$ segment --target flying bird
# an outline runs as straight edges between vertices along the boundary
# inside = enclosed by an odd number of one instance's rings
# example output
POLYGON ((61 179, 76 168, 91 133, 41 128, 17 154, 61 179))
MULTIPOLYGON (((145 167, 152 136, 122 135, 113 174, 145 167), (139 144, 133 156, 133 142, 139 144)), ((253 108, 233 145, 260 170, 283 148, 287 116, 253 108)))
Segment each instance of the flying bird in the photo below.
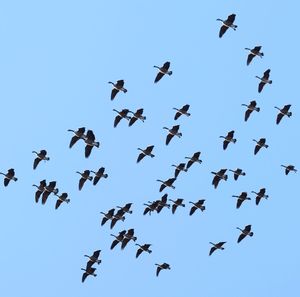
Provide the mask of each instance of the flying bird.
POLYGON ((238 169, 234 170, 229 169, 229 171, 234 173, 234 180, 238 180, 239 175, 240 176, 244 176, 247 174, 241 170, 243 169, 237 168, 238 169))
POLYGON ((248 48, 244 48, 249 51, 251 52, 248 54, 247 61, 247 66, 249 65, 255 56, 257 56, 261 58, 264 56, 264 53, 260 51, 262 47, 263 46, 256 46, 252 49, 248 48))
POLYGON ((242 106, 246 106, 247 107, 247 111, 246 109, 244 120, 247 121, 250 115, 253 111, 259 112, 260 111, 260 107, 257 107, 257 104, 255 100, 254 100, 249 103, 251 104, 246 105, 248 104, 242 104, 242 106))
POLYGON ((114 215, 114 213, 115 209, 114 208, 110 209, 107 213, 101 212, 100 213, 104 215, 104 216, 101 222, 101 226, 102 226, 109 220, 113 219, 114 215))
POLYGON ((165 181, 159 180, 156 181, 163 183, 162 184, 160 187, 159 193, 160 192, 161 192, 167 187, 172 187, 170 188, 175 189, 175 185, 174 187, 173 184, 176 179, 177 178, 169 178, 169 179, 165 181))
POLYGON ((266 84, 272 84, 272 80, 269 79, 270 72, 271 70, 269 69, 265 71, 262 78, 258 76, 255 77, 261 80, 260 81, 258 88, 258 91, 260 94, 266 84))
POLYGON ((230 142, 235 143, 236 143, 236 139, 234 137, 234 133, 235 131, 233 130, 229 132, 228 133, 226 136, 221 136, 219 137, 224 139, 223 144, 223 150, 226 150, 227 147, 230 142))
POLYGON ((123 250, 131 239, 132 240, 135 242, 138 239, 136 238, 138 237, 134 236, 134 229, 129 229, 124 235, 124 237, 121 244, 121 249, 123 250))
POLYGON ((174 164, 171 166, 176 168, 175 171, 174 176, 176 179, 181 171, 187 172, 188 170, 185 168, 186 164, 185 163, 181 163, 178 165, 174 165, 174 164))
POLYGON ((144 210, 143 215, 146 215, 148 212, 150 216, 152 212, 156 210, 157 210, 157 208, 159 205, 159 200, 157 200, 152 202, 149 201, 150 204, 144 203, 143 205, 147 206, 146 207, 144 210))
POLYGON ((79 127, 77 131, 70 129, 66 130, 74 133, 74 135, 71 139, 69 146, 69 148, 73 148, 72 147, 79 139, 83 139, 84 140, 86 138, 84 132, 85 134, 85 127, 81 127, 80 129, 79 127))
POLYGON ((276 124, 279 124, 281 120, 284 116, 290 117, 292 116, 292 112, 289 111, 289 110, 291 106, 289 103, 288 105, 286 105, 281 109, 275 106, 275 108, 279 110, 279 112, 276 119, 276 124))
POLYGON ((268 199, 269 196, 264 193, 266 193, 266 189, 265 188, 261 188, 258 193, 254 191, 252 191, 250 192, 256 194, 256 205, 258 205, 259 204, 261 199, 263 198, 268 199))
POLYGON ((92 130, 88 130, 86 135, 84 139, 85 143, 86 143, 85 152, 85 157, 88 158, 90 156, 92 149, 94 146, 98 148, 99 148, 100 144, 100 143, 95 141, 95 136, 92 130))
POLYGON ((11 180, 16 181, 19 179, 15 177, 15 172, 13 168, 10 169, 6 172, 8 173, 4 173, 0 172, 1 175, 4 175, 4 185, 5 187, 8 186, 8 185, 11 180))
POLYGON ((96 185, 101 178, 105 178, 105 180, 108 176, 108 174, 104 173, 105 169, 106 168, 102 167, 96 172, 94 171, 90 171, 95 174, 93 181, 93 185, 96 185))
POLYGON ((42 149, 39 153, 35 151, 31 152, 34 153, 38 156, 34 159, 33 168, 34 169, 36 169, 41 160, 43 160, 47 161, 51 159, 45 155, 47 155, 47 151, 43 149, 43 151, 42 149))
POLYGON ((139 109, 135 112, 130 111, 128 112, 134 115, 130 118, 129 125, 130 126, 132 126, 138 119, 142 121, 143 123, 146 119, 146 116, 143 116, 143 111, 144 111, 143 108, 139 109))
POLYGON ((232 195, 232 197, 238 198, 237 200, 236 207, 237 209, 240 208, 241 204, 246 200, 251 200, 251 198, 247 197, 247 192, 242 192, 239 196, 235 195, 232 195))
POLYGON ((117 208, 122 209, 123 212, 126 213, 132 214, 132 210, 130 210, 130 209, 132 205, 132 203, 126 203, 123 207, 117 206, 117 208))
POLYGON ((40 182, 39 186, 38 186, 34 184, 32 185, 37 188, 37 190, 35 194, 35 202, 38 203, 40 197, 42 193, 43 193, 46 186, 46 181, 45 179, 41 181, 40 182))
POLYGON ((156 209, 157 213, 160 213, 163 208, 165 207, 170 208, 170 204, 167 203, 167 199, 168 195, 167 193, 165 194, 161 197, 161 199, 156 201, 157 205, 156 209))
POLYGON ((82 276, 82 283, 84 282, 87 277, 87 276, 91 275, 95 277, 98 275, 96 273, 95 275, 96 268, 90 267, 88 267, 88 263, 86 269, 81 268, 81 270, 85 271, 82 276))
POLYGON ((172 209, 172 214, 174 214, 178 206, 186 207, 185 206, 185 204, 183 202, 184 200, 180 198, 178 198, 178 199, 174 201, 174 200, 170 199, 168 200, 173 202, 172 209))
POLYGON ((185 157, 186 159, 190 159, 189 160, 186 167, 188 169, 196 162, 200 164, 202 163, 202 160, 199 159, 201 152, 195 152, 192 157, 185 157))
POLYGON ((86 170, 82 173, 78 171, 75 172, 81 175, 81 179, 80 177, 78 188, 79 186, 79 190, 81 190, 86 181, 87 180, 88 180, 92 181, 93 177, 91 176, 90 175, 90 170, 86 170))
POLYGON ((44 205, 46 202, 50 194, 53 193, 55 195, 59 192, 58 188, 54 188, 56 187, 56 181, 50 181, 48 185, 44 187, 44 191, 42 197, 42 204, 44 205))
POLYGON ((146 156, 150 156, 152 158, 156 156, 153 153, 152 155, 152 151, 154 147, 154 145, 150 145, 152 146, 149 146, 145 149, 138 148, 138 150, 142 151, 141 152, 138 157, 137 159, 137 163, 138 163, 146 156))
POLYGON ((211 256, 213 252, 217 250, 217 249, 224 250, 224 249, 223 245, 227 242, 220 242, 216 244, 211 242, 209 243, 213 245, 214 246, 210 249, 209 256, 211 256))
POLYGON ((228 29, 229 28, 233 28, 231 29, 236 30, 237 26, 238 25, 233 24, 235 20, 236 15, 234 14, 232 14, 228 16, 226 20, 223 20, 218 18, 217 21, 221 21, 223 25, 221 27, 219 33, 219 38, 221 38, 228 29))
POLYGON ((157 267, 156 272, 156 276, 158 276, 161 270, 166 270, 166 269, 170 270, 171 269, 169 264, 165 263, 161 264, 155 264, 157 267))
POLYGON ((174 120, 176 120, 182 115, 184 115, 188 117, 191 115, 188 111, 190 106, 191 105, 187 104, 185 105, 181 108, 180 109, 174 108, 173 109, 177 111, 174 117, 174 120))
POLYGON ((145 244, 143 245, 137 244, 134 245, 140 246, 139 247, 136 253, 136 257, 137 259, 142 252, 152 253, 152 250, 149 249, 151 245, 152 244, 145 244))
POLYGON ((110 235, 116 238, 115 239, 112 243, 110 249, 112 250, 115 246, 123 241, 125 233, 126 233, 126 230, 124 230, 120 232, 119 233, 117 236, 112 234, 110 235))
POLYGON ((200 199, 202 200, 199 200, 196 202, 189 201, 191 202, 188 202, 194 205, 191 207, 189 215, 191 215, 189 216, 193 215, 196 210, 199 209, 203 212, 205 210, 205 206, 203 205, 205 201, 205 199, 200 199))
POLYGON ((165 62, 163 66, 161 67, 157 66, 153 66, 153 67, 158 69, 159 71, 154 81, 154 83, 157 83, 165 74, 172 75, 172 71, 169 70, 170 66, 170 62, 165 62))
POLYGON ((249 235, 251 237, 252 237, 254 233, 251 230, 251 225, 246 225, 244 229, 242 229, 238 227, 236 228, 241 231, 241 233, 239 237, 238 238, 237 243, 238 243, 244 239, 245 237, 249 235))
POLYGON ((280 165, 285 168, 285 175, 288 175, 290 171, 293 171, 295 174, 297 172, 297 168, 296 170, 294 165, 290 165, 284 166, 286 165, 280 165))
POLYGON ((179 132, 180 125, 176 125, 174 126, 170 129, 166 127, 163 127, 163 129, 165 129, 169 131, 169 132, 166 139, 166 145, 168 145, 169 144, 171 140, 175 135, 180 138, 181 136, 182 138, 182 134, 183 133, 179 132))
POLYGON ((258 140, 257 142, 254 138, 253 141, 257 143, 254 150, 254 155, 256 155, 262 147, 266 148, 270 147, 266 144, 266 139, 264 138, 260 138, 259 142, 258 140))
POLYGON ((69 203, 70 201, 71 200, 67 198, 68 196, 68 194, 64 192, 65 193, 60 194, 62 195, 55 194, 55 196, 59 197, 58 198, 56 202, 55 209, 59 209, 58 208, 61 204, 62 203, 64 202, 69 203))
POLYGON ((89 261, 87 263, 87 268, 91 268, 93 264, 97 263, 98 265, 102 262, 101 261, 99 258, 101 250, 96 250, 96 252, 95 250, 91 256, 87 255, 83 255, 88 258, 89 258, 89 261))
POLYGON ((118 114, 115 118, 114 123, 114 127, 118 127, 117 126, 121 120, 121 119, 125 119, 129 120, 132 118, 126 114, 130 113, 129 112, 129 109, 123 109, 120 111, 119 111, 115 109, 112 110, 118 113, 118 114))
POLYGON ((125 220, 125 213, 123 209, 119 209, 116 214, 115 213, 112 219, 111 218, 111 223, 110 227, 111 229, 115 226, 116 222, 120 220, 123 221, 125 220))
POLYGON ((210 172, 215 175, 212 182, 212 186, 213 184, 215 189, 216 189, 220 181, 220 180, 224 180, 227 181, 228 177, 229 176, 225 174, 227 170, 228 169, 222 169, 217 172, 210 172))
POLYGON ((124 88, 124 80, 119 80, 115 83, 114 83, 110 81, 108 83, 113 85, 113 88, 111 92, 111 100, 114 100, 115 97, 119 91, 121 91, 125 93, 127 92, 127 89, 124 88))

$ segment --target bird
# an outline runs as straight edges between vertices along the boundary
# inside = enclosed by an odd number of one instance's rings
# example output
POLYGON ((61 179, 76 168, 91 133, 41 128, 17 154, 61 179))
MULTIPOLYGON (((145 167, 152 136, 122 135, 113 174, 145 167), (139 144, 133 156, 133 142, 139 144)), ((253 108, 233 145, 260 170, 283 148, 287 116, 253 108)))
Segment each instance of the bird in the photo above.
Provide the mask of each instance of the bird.
POLYGON ((87 276, 91 275, 95 277, 98 275, 96 273, 95 275, 96 268, 90 267, 88 267, 88 263, 86 269, 81 268, 81 270, 85 271, 82 276, 82 283, 84 282, 87 276))
POLYGON ((170 199, 168 200, 173 202, 172 209, 172 214, 174 214, 178 206, 186 207, 185 206, 185 204, 183 202, 184 200, 180 198, 178 198, 178 199, 174 201, 174 200, 170 199))
POLYGON ((50 181, 48 185, 44 187, 44 191, 42 197, 42 204, 44 205, 46 202, 50 194, 53 193, 54 195, 58 193, 59 189, 54 187, 56 187, 56 181, 50 181))
POLYGON ((251 52, 248 54, 247 61, 247 66, 249 65, 255 56, 259 56, 261 59, 264 55, 264 53, 260 51, 262 47, 263 46, 256 46, 252 49, 248 48, 244 48, 249 51, 251 52))
POLYGON ((8 186, 8 185, 11 180, 16 181, 19 179, 15 177, 15 172, 13 168, 9 169, 8 169, 7 173, 4 173, 0 172, 0 174, 1 174, 5 176, 4 179, 4 185, 5 187, 8 186))
POLYGON ((85 153, 85 157, 88 158, 90 156, 92 149, 94 146, 98 148, 99 148, 100 144, 100 143, 95 141, 95 136, 92 130, 88 130, 85 139, 84 137, 85 144, 86 142, 85 153))
POLYGON ((205 199, 200 199, 202 200, 199 200, 196 202, 189 201, 191 202, 188 202, 194 205, 191 207, 189 215, 191 215, 189 216, 193 215, 196 210, 199 209, 203 212, 205 210, 205 206, 203 205, 205 201, 205 199))
POLYGON ((151 145, 149 146, 145 149, 138 148, 138 150, 142 151, 141 152, 138 157, 136 162, 138 163, 146 156, 150 156, 152 158, 156 156, 153 153, 152 155, 152 151, 154 147, 154 145, 151 145))
POLYGON ((163 195, 160 200, 157 200, 157 205, 156 209, 157 213, 160 213, 163 208, 165 207, 170 208, 170 204, 167 203, 167 199, 168 195, 167 193, 163 195))
POLYGON ((70 201, 71 200, 67 198, 68 196, 69 195, 65 192, 60 195, 56 194, 55 194, 58 198, 56 202, 55 209, 59 209, 58 208, 61 204, 62 203, 64 202, 69 203, 70 201))
POLYGON ((261 188, 258 193, 254 191, 251 191, 251 193, 253 193, 257 195, 256 198, 256 205, 258 205, 259 204, 261 199, 263 198, 268 199, 269 196, 265 194, 266 190, 265 188, 261 188))
POLYGON ((292 171, 296 173, 297 172, 297 168, 296 170, 294 165, 290 165, 284 166, 286 165, 282 165, 280 166, 285 168, 285 175, 288 175, 290 171, 292 171))
POLYGON ((188 169, 196 162, 200 164, 202 163, 202 160, 199 159, 201 152, 195 152, 192 157, 185 157, 186 159, 190 159, 189 160, 186 167, 188 169))
POLYGON ((260 94, 266 84, 272 84, 272 80, 269 79, 270 71, 272 70, 268 69, 264 72, 264 73, 262 78, 258 76, 255 77, 259 79, 260 79, 261 83, 260 81, 258 88, 258 91, 260 94))
POLYGON ((74 135, 71 139, 69 146, 69 148, 73 148, 72 147, 79 139, 83 139, 84 141, 85 137, 85 127, 81 127, 80 129, 79 127, 77 131, 70 129, 66 130, 74 133, 74 135))
POLYGON ((125 206, 122 207, 118 206, 117 207, 117 208, 122 209, 123 212, 126 213, 132 214, 132 210, 130 210, 130 209, 132 205, 132 203, 126 203, 125 206))
POLYGON ((32 153, 34 153, 38 156, 34 159, 33 168, 34 169, 36 169, 41 160, 43 160, 47 161, 51 159, 45 155, 47 155, 47 151, 43 149, 39 153, 35 151, 32 151, 32 153))
POLYGON ((123 241, 125 233, 126 233, 126 230, 123 230, 122 232, 121 230, 117 236, 112 234, 109 234, 114 237, 115 237, 115 239, 112 243, 110 248, 111 250, 118 244, 123 241))
POLYGON ((234 137, 234 132, 235 132, 233 129, 231 132, 230 130, 226 136, 219 136, 219 137, 224 139, 223 144, 223 150, 226 150, 227 147, 230 142, 235 143, 236 143, 236 139, 232 137, 234 137))
POLYGON ((171 140, 175 135, 180 138, 181 136, 182 138, 182 133, 180 132, 178 132, 180 127, 180 125, 176 125, 174 126, 170 129, 166 127, 163 127, 163 129, 165 129, 169 131, 169 132, 166 139, 166 145, 168 145, 171 140))
POLYGON ((218 242, 217 244, 210 242, 208 242, 214 246, 210 249, 209 256, 211 256, 213 252, 217 250, 217 249, 224 250, 224 249, 223 245, 227 242, 218 242))
POLYGON ((165 62, 162 67, 157 66, 153 66, 153 67, 158 69, 159 71, 154 81, 154 83, 156 83, 166 74, 168 74, 170 76, 172 75, 172 71, 169 70, 170 66, 170 62, 165 62))
POLYGON ((256 155, 262 147, 268 148, 269 147, 266 143, 266 139, 264 138, 260 138, 259 142, 258 140, 257 142, 255 139, 252 140, 258 144, 256 145, 254 151, 254 155, 256 155))
POLYGON ((124 88, 124 80, 119 80, 115 83, 114 83, 110 81, 108 83, 113 85, 113 88, 111 92, 111 100, 114 100, 115 97, 119 91, 121 91, 125 93, 127 92, 127 89, 124 88))
POLYGON ((104 173, 105 169, 106 168, 102 167, 96 172, 94 171, 90 171, 95 174, 93 181, 93 185, 96 185, 101 178, 104 177, 102 178, 107 178, 108 176, 108 174, 104 173))
POLYGON ((241 170, 243 169, 237 168, 238 169, 234 170, 229 169, 229 171, 234 173, 234 180, 238 180, 239 175, 240 176, 244 176, 247 174, 241 170))
POLYGON ((174 187, 173 184, 176 179, 177 178, 169 178, 168 180, 164 181, 158 179, 157 181, 162 183, 162 185, 160 187, 159 192, 161 192, 167 187, 172 187, 170 188, 175 189, 175 185, 174 187))
POLYGON ((46 186, 46 181, 45 179, 41 181, 40 182, 39 186, 38 186, 34 184, 32 185, 37 188, 37 190, 35 194, 35 202, 38 203, 40 197, 42 193, 43 193, 46 186))
POLYGON ((138 246, 139 246, 139 247, 136 253, 136 257, 137 259, 142 252, 152 253, 152 250, 149 249, 151 245, 152 244, 144 244, 142 245, 138 244, 134 244, 138 246))
POLYGON ((238 198, 237 200, 236 207, 237 209, 240 208, 241 204, 246 200, 251 200, 251 198, 247 197, 247 192, 242 192, 239 196, 235 195, 232 195, 232 197, 238 198))
POLYGON ((223 25, 221 27, 219 33, 219 38, 221 38, 227 30, 229 28, 233 28, 231 29, 236 30, 237 26, 238 25, 233 24, 235 20, 236 14, 232 14, 228 16, 226 20, 223 20, 218 18, 217 21, 221 21, 223 25))
POLYGON ((136 112, 129 111, 129 113, 133 114, 134 115, 130 118, 129 125, 130 126, 132 126, 139 118, 143 123, 146 119, 146 116, 143 116, 143 111, 144 111, 142 107, 141 109, 137 109, 136 112))
POLYGON ((129 109, 123 109, 120 111, 119 111, 115 109, 112 110, 118 113, 118 114, 115 118, 114 123, 114 127, 118 127, 117 126, 121 120, 121 119, 125 118, 124 119, 130 120, 132 118, 126 114, 130 113, 129 112, 129 109))
POLYGON ((111 218, 111 222, 110 229, 111 229, 115 226, 116 222, 120 220, 123 221, 125 220, 125 216, 124 215, 125 213, 123 209, 119 209, 116 214, 115 213, 112 219, 111 218))
POLYGON ((138 237, 134 236, 134 229, 129 229, 124 235, 124 237, 121 244, 121 249, 123 250, 126 246, 130 240, 136 241, 138 237))
POLYGON ((89 261, 87 263, 87 267, 90 268, 91 268, 94 263, 97 263, 98 265, 102 262, 101 261, 99 258, 101 250, 96 250, 96 252, 95 250, 91 256, 87 255, 85 255, 83 256, 89 258, 89 261))
POLYGON ((156 276, 158 276, 161 270, 166 270, 166 269, 170 270, 171 268, 169 264, 168 263, 164 263, 162 264, 155 264, 157 267, 156 272, 156 276))
POLYGON ((218 185, 220 180, 222 179, 226 181, 227 181, 228 177, 229 176, 225 174, 227 170, 228 169, 222 169, 217 172, 210 172, 215 175, 212 182, 212 186, 213 184, 215 189, 216 189, 218 185))
POLYGON ((78 171, 75 172, 81 175, 81 179, 80 177, 78 188, 79 186, 79 190, 81 190, 87 179, 88 180, 92 181, 93 177, 91 176, 90 175, 90 170, 84 170, 84 172, 82 173, 78 171))
POLYGON ((174 120, 176 120, 182 115, 184 115, 188 117, 191 115, 188 111, 190 106, 191 105, 187 104, 185 105, 181 108, 180 109, 174 108, 173 109, 177 111, 174 117, 174 120))
POLYGON ((144 210, 143 215, 146 215, 148 212, 150 216, 152 212, 156 210, 157 210, 157 208, 159 205, 159 200, 157 200, 152 202, 149 201, 150 204, 144 203, 143 205, 147 206, 146 207, 144 210))
POLYGON ((251 230, 251 225, 246 225, 244 229, 242 229, 238 227, 236 228, 242 232, 239 236, 237 242, 238 243, 244 239, 245 237, 249 235, 251 237, 252 237, 254 233, 251 230))
POLYGON ((186 165, 185 163, 181 163, 178 165, 173 165, 171 166, 176 168, 175 171, 174 176, 176 179, 181 171, 187 172, 188 171, 185 167, 186 165))
POLYGON ((101 226, 103 226, 107 221, 112 219, 114 217, 114 213, 115 209, 114 208, 110 209, 107 213, 101 212, 100 213, 104 215, 104 216, 101 222, 101 226))
POLYGON ((245 104, 242 104, 242 106, 246 106, 247 107, 247 111, 246 109, 244 120, 247 121, 250 115, 253 111, 257 111, 258 112, 260 111, 260 107, 257 107, 257 104, 255 100, 252 100, 249 105, 245 104))
POLYGON ((278 125, 283 117, 286 116, 290 117, 292 116, 292 112, 289 111, 289 110, 291 106, 289 103, 288 105, 286 105, 281 109, 275 106, 275 108, 279 110, 279 112, 276 119, 276 124, 278 125))

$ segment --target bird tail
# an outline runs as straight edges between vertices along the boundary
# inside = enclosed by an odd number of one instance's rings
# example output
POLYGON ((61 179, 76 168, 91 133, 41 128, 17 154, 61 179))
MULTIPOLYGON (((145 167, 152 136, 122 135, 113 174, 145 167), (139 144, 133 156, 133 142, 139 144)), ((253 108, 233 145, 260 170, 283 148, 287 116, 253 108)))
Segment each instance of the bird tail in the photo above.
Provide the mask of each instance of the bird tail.
POLYGON ((250 236, 252 237, 254 233, 252 232, 250 232, 249 235, 250 236))
POLYGON ((13 180, 16 181, 19 179, 15 177, 14 176, 13 180))
POLYGON ((103 177, 106 178, 108 177, 108 174, 104 174, 103 177))
POLYGON ((70 202, 70 199, 66 199, 65 202, 68 203, 70 202))
POLYGON ((205 210, 205 206, 201 206, 200 210, 201 208, 201 211, 203 211, 205 210))
POLYGON ((55 195, 59 192, 58 188, 57 188, 53 190, 53 192, 55 195))
POLYGON ((98 149, 100 145, 100 143, 99 142, 95 142, 95 145, 98 149))
POLYGON ((168 71, 168 75, 172 75, 173 72, 172 71, 168 71))
POLYGON ((224 178, 226 182, 228 178, 228 175, 225 175, 224 178))
POLYGON ((269 83, 272 84, 272 80, 270 80, 269 83))
POLYGON ((258 113, 260 110, 260 108, 258 107, 255 109, 258 113))

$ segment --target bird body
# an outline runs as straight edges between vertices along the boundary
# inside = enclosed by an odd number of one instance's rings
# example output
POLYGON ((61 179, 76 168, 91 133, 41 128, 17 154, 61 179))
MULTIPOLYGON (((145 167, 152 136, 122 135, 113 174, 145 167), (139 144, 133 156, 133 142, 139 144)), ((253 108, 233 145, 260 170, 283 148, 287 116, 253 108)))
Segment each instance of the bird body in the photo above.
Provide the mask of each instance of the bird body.
POLYGON ((51 181, 48 185, 44 187, 44 191, 42 197, 42 204, 44 205, 46 203, 47 199, 52 192, 55 195, 59 192, 58 188, 54 188, 56 187, 56 181, 51 181))

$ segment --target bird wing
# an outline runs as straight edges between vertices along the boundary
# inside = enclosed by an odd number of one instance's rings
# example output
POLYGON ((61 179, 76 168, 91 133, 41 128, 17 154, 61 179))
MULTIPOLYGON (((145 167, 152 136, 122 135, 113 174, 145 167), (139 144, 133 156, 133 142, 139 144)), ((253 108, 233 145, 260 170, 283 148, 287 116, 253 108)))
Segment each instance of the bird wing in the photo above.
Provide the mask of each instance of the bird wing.
POLYGON ((147 206, 144 211, 143 214, 144 215, 145 215, 150 211, 152 210, 147 206))
POLYGON ((225 174, 227 170, 228 169, 222 169, 220 170, 219 170, 218 174, 223 176, 225 174))
POLYGON ((191 105, 188 104, 184 105, 181 109, 182 111, 187 112, 190 106, 191 105))
POLYGON ((119 242, 116 238, 112 243, 110 249, 112 250, 119 242))
POLYGON ((279 124, 282 119, 284 115, 285 114, 279 113, 278 114, 276 120, 276 124, 279 124))
POLYGON ((242 232, 238 238, 237 243, 238 243, 243 240, 243 239, 247 236, 243 233, 242 232))
POLYGON ((255 56, 256 55, 254 55, 251 53, 250 53, 247 58, 247 65, 249 65, 255 56))
POLYGON ((69 146, 69 148, 73 148, 72 147, 80 138, 78 136, 74 135, 71 139, 69 146))
POLYGON ((113 218, 111 221, 110 229, 112 229, 118 220, 117 218, 113 218))
POLYGON ((217 249, 215 246, 214 246, 210 249, 209 256, 217 249))
POLYGON ((118 89, 114 88, 113 88, 111 92, 111 100, 114 100, 115 97, 119 91, 118 89))
POLYGON ((196 206, 192 206, 190 210, 189 216, 190 215, 191 216, 197 209, 197 207, 196 206))
POLYGON ((37 204, 40 197, 43 192, 44 191, 37 190, 35 194, 35 201, 37 204))
POLYGON ((219 38, 221 38, 227 30, 229 28, 227 26, 223 25, 222 25, 219 32, 219 38))
POLYGON ((176 168, 175 171, 174 175, 175 177, 176 178, 177 178, 180 172, 180 169, 176 168))
POLYGON ((124 238, 121 245, 121 249, 123 250, 126 246, 130 240, 131 239, 125 238, 124 238))
POLYGON ((244 120, 247 121, 249 117, 253 110, 249 109, 247 109, 245 113, 245 117, 244 120))
POLYGON ((254 155, 256 155, 261 148, 261 146, 257 145, 256 144, 254 151, 254 155))
POLYGON ((238 207, 239 209, 244 200, 240 199, 242 198, 237 198, 236 208, 238 209, 238 207))
POLYGON ((88 275, 85 271, 82 276, 82 283, 83 283, 88 275))
POLYGON ((96 252, 95 250, 92 256, 93 258, 98 259, 100 254, 100 250, 96 250, 96 252))
POLYGON ((143 251, 141 248, 139 248, 136 253, 136 258, 140 257, 139 256, 143 251))
POLYGON ((56 201, 55 209, 56 209, 60 206, 63 201, 59 199, 56 201))
POLYGON ((94 176, 93 185, 96 185, 100 179, 100 177, 98 176, 94 176))
POLYGON ((213 179, 212 184, 213 184, 216 189, 219 183, 220 179, 216 174, 213 179))
POLYGON ((148 146, 145 151, 149 154, 151 153, 154 147, 154 145, 150 145, 152 146, 148 146))
POLYGON ((187 169, 189 169, 192 165, 194 162, 195 161, 189 160, 187 164, 187 169))
POLYGON ((119 88, 123 88, 124 84, 124 80, 118 80, 116 84, 116 87, 119 88))
POLYGON ((291 104, 287 104, 289 105, 285 105, 283 109, 285 112, 288 112, 291 106, 291 104))
POLYGON ((41 159, 37 157, 38 158, 35 158, 33 165, 33 169, 37 169, 36 168, 40 162, 41 160, 41 159))
POLYGON ((46 191, 44 193, 43 191, 42 202, 43 205, 46 203, 48 196, 49 198, 50 192, 46 191))
POLYGON ((260 196, 256 196, 256 205, 259 205, 260 201, 262 197, 260 196))
POLYGON ((168 70, 170 66, 170 62, 168 61, 164 63, 162 67, 165 71, 169 71, 168 70))
POLYGON ((267 80, 269 79, 270 71, 272 70, 269 69, 265 71, 263 75, 263 78, 267 80))
POLYGON ((173 130, 175 135, 179 130, 180 126, 181 125, 175 125, 172 127, 172 132, 173 130))
POLYGON ((88 130, 86 136, 89 140, 94 142, 95 140, 95 136, 92 130, 88 130))
POLYGON ((140 153, 137 159, 137 163, 139 163, 145 156, 145 154, 144 153, 140 153))
POLYGON ((101 222, 101 226, 103 226, 108 220, 108 218, 104 217, 103 218, 101 222))
POLYGON ((173 137, 174 135, 169 133, 166 138, 166 145, 168 145, 173 137))
POLYGON ((134 117, 131 117, 129 122, 129 126, 131 126, 136 122, 138 118, 133 116, 134 117))
POLYGON ((288 175, 290 170, 287 168, 285 170, 285 174, 288 175))
POLYGON ((162 268, 159 266, 158 266, 156 270, 156 276, 158 276, 162 268))
POLYGON ((88 158, 90 156, 93 146, 87 145, 86 144, 85 151, 85 157, 88 158))
POLYGON ((261 91, 262 91, 265 84, 265 83, 261 81, 259 84, 258 89, 259 94, 261 91))
POLYGON ((234 14, 230 14, 232 15, 229 15, 226 21, 227 23, 231 23, 232 24, 235 20, 236 15, 234 14))
POLYGON ((172 207, 172 214, 174 214, 176 210, 178 205, 177 204, 173 204, 172 207))
POLYGON ((157 83, 165 74, 159 71, 154 81, 154 83, 157 83))
POLYGON ((244 229, 244 231, 249 232, 251 231, 251 225, 246 225, 244 229))
POLYGON ((174 120, 177 120, 181 115, 181 113, 180 112, 176 112, 175 117, 174 115, 174 120))
POLYGON ((118 114, 115 118, 114 123, 114 127, 118 127, 117 126, 121 120, 123 118, 119 115, 118 114))
POLYGON ((228 146, 229 142, 225 139, 223 142, 223 150, 227 150, 226 149, 228 146))
POLYGON ((166 187, 166 185, 165 184, 161 184, 159 192, 162 192, 166 187))
POLYGON ((80 177, 79 184, 79 190, 81 190, 86 180, 87 179, 81 178, 80 177))

